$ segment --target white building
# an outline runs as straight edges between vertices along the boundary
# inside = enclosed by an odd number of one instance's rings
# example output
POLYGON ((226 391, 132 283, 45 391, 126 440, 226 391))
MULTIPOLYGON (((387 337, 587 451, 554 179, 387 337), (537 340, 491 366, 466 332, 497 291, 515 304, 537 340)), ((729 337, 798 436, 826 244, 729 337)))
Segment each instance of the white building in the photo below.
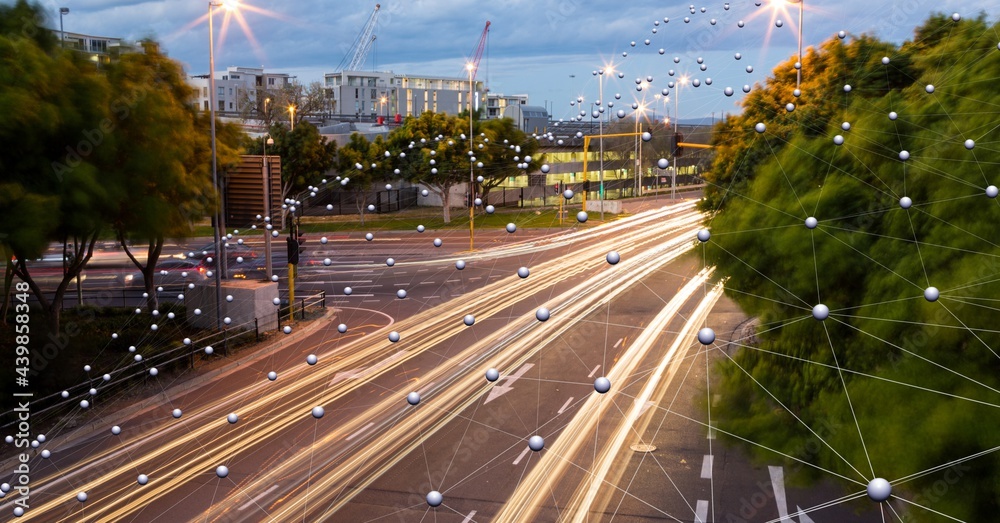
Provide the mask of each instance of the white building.
POLYGON ((344 116, 367 117, 385 116, 388 120, 398 114, 402 116, 415 116, 427 111, 456 114, 469 108, 471 98, 473 102, 473 110, 478 110, 482 101, 483 83, 477 80, 473 86, 474 93, 470 98, 470 87, 468 78, 397 74, 390 71, 380 72, 341 71, 325 74, 323 86, 331 103, 333 116, 344 116))
MULTIPOLYGON (((238 114, 244 99, 254 106, 257 102, 256 97, 259 87, 268 90, 278 90, 293 83, 295 77, 289 75, 285 73, 266 73, 263 68, 230 66, 225 72, 215 72, 216 97, 217 111, 221 113, 238 114)), ((192 103, 201 110, 208 111, 210 100, 209 93, 210 79, 208 75, 189 76, 189 84, 197 90, 196 99, 192 103)))
POLYGON ((528 95, 525 94, 508 96, 501 93, 488 93, 486 97, 486 107, 487 111, 486 116, 487 119, 496 119, 503 118, 505 114, 505 109, 509 106, 525 105, 528 104, 528 95))
POLYGON ((67 31, 61 32, 57 30, 52 30, 58 39, 62 39, 61 44, 64 48, 73 50, 85 55, 93 62, 99 66, 105 64, 125 53, 143 52, 142 46, 137 43, 129 43, 121 38, 89 35, 67 31))

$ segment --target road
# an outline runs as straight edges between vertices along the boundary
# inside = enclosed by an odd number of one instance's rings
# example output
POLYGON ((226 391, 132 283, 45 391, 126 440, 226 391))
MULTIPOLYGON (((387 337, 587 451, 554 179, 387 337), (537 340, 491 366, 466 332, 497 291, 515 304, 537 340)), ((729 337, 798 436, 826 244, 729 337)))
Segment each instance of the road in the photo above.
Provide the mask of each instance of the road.
MULTIPOLYGON (((127 417, 104 420, 106 429, 81 440, 48 442, 52 457, 32 459, 32 498, 26 521, 438 521, 683 521, 772 520, 841 496, 836 486, 796 489, 784 484, 782 466, 754 467, 739 453, 714 444, 709 409, 713 396, 706 370, 743 317, 709 280, 693 241, 701 219, 690 200, 589 229, 526 238, 520 233, 487 233, 478 252, 462 252, 462 235, 443 236, 441 249, 427 245, 435 236, 387 235, 368 243, 358 236, 334 237, 308 255, 310 260, 331 258, 331 265, 303 263, 299 288, 322 288, 334 296, 339 315, 312 336, 257 358, 208 383, 172 395, 163 383, 162 402, 127 417), (713 325, 720 338, 706 347, 694 339, 704 325, 713 325), (595 390, 596 379, 606 377, 611 383, 606 393, 595 390), (427 494, 441 492, 441 506, 429 506, 427 494), (528 448, 531 436, 542 436, 542 450, 528 448), (610 265, 605 256, 614 249, 622 261, 610 265), (516 273, 521 266, 531 269, 526 279, 516 273), (497 380, 487 380, 487 370, 496 369, 497 380), (339 322, 349 326, 343 335, 335 329, 339 322)), ((858 520, 854 505, 839 506, 793 520, 797 522, 858 520)))

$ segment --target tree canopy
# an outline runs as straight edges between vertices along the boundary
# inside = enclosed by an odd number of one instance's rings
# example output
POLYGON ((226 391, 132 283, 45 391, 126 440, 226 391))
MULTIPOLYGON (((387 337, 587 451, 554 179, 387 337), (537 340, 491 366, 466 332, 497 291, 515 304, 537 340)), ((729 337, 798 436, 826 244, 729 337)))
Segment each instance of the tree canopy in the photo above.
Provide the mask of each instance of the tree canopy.
MULTIPOLYGON (((762 445, 754 448, 773 461, 773 449, 866 484, 872 472, 889 480, 928 472, 893 488, 905 498, 915 500, 946 471, 937 466, 987 451, 964 464, 962 486, 921 504, 960 520, 991 521, 1000 503, 1000 455, 1000 422, 996 414, 1000 384, 1000 337, 995 329, 995 299, 1000 293, 1000 249, 995 225, 1000 219, 992 176, 1000 157, 997 121, 1000 93, 994 86, 1000 72, 996 38, 1000 25, 989 26, 983 16, 958 22, 937 14, 916 30, 914 39, 898 47, 864 35, 846 42, 833 38, 804 58, 802 96, 794 97, 795 79, 791 62, 780 64, 764 86, 758 85, 744 101, 744 113, 717 126, 717 154, 703 205, 712 234, 705 256, 727 280, 727 293, 760 322, 758 346, 745 348, 719 366, 723 402, 711 411, 725 430, 762 445), (825 321, 814 320, 813 307, 821 303, 832 312, 825 321), (817 443, 816 427, 829 427, 820 437, 828 446, 817 443)), ((911 506, 914 520, 939 520, 936 514, 911 506)))

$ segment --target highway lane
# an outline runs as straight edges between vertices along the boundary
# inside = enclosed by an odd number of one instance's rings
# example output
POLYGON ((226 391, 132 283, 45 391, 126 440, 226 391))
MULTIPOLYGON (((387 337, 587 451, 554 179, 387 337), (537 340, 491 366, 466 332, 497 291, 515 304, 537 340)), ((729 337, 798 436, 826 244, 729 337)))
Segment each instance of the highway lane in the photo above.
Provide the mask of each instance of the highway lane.
MULTIPOLYGON (((154 471, 150 476, 172 477, 177 483, 150 488, 139 489, 141 499, 127 504, 133 508, 150 503, 149 493, 160 491, 160 495, 153 495, 152 499, 160 499, 162 494, 175 488, 194 477, 202 475, 206 469, 212 470, 208 462, 202 462, 206 454, 205 450, 212 447, 233 449, 231 445, 225 448, 224 431, 219 430, 220 422, 208 422, 206 426, 189 430, 184 436, 172 438, 169 444, 156 446, 156 452, 142 453, 143 458, 133 459, 133 468, 155 468, 150 461, 139 461, 153 456, 157 459, 166 459, 170 469, 154 471), (183 442, 196 440, 200 446, 194 451, 183 448, 183 442)), ((282 403, 268 412, 274 412, 280 409, 284 412, 309 412, 308 406, 320 401, 331 403, 352 389, 348 385, 357 380, 345 380, 326 388, 328 393, 333 390, 334 395, 325 397, 321 395, 317 399, 314 377, 321 372, 305 372, 300 376, 292 375, 292 390, 279 391, 282 403)), ((454 323, 454 317, 447 322, 441 320, 442 310, 431 309, 404 321, 410 321, 406 329, 400 328, 400 332, 408 334, 412 332, 419 344, 421 334, 426 332, 426 345, 446 343, 453 335, 446 330, 433 334, 434 330, 442 330, 443 323, 454 323)), ((356 367, 379 356, 387 357, 386 353, 390 348, 389 342, 383 342, 374 347, 367 347, 363 350, 352 351, 350 342, 338 356, 341 360, 334 362, 341 369, 356 367)), ((98 519, 112 513, 115 518, 122 517, 123 512, 102 509, 106 506, 102 501, 108 501, 107 505, 114 505, 123 491, 112 488, 107 490, 110 494, 105 498, 91 497, 87 505, 98 508, 97 513, 85 517, 98 519)), ((544 267, 533 271, 533 276, 537 274, 542 282, 551 281, 550 285, 556 283, 569 276, 582 274, 580 266, 593 270, 593 264, 574 263, 571 271, 562 266, 552 274, 545 273, 544 267)), ((491 299, 493 294, 502 295, 500 290, 513 284, 509 281, 500 285, 486 284, 481 295, 470 303, 477 304, 476 300, 485 300, 484 305, 491 299)), ((275 430, 262 430, 247 437, 251 442, 240 442, 240 449, 252 449, 254 445, 267 439, 275 430)), ((515 295, 508 298, 505 303, 486 309, 485 317, 489 317, 509 308, 511 304, 523 301, 523 296, 515 295)), ((302 416, 293 414, 275 424, 280 430, 301 421, 302 416)), ((226 403, 233 400, 231 394, 211 403, 217 408, 223 407, 218 417, 224 416, 226 403)), ((203 410, 195 409, 189 419, 204 420, 209 418, 207 405, 203 410)), ((267 406, 255 404, 247 407, 251 413, 256 408, 267 410, 267 406)), ((61 477, 71 476, 74 471, 65 469, 60 472, 61 477)), ((408 356, 394 363, 393 368, 405 362, 408 356)), ((371 378, 376 378, 385 372, 372 373, 371 378)), ((217 463, 225 456, 217 456, 212 462, 217 463)), ((535 289, 535 293, 546 290, 544 286, 535 289)), ((651 219, 662 220, 663 214, 651 219)), ((282 379, 277 383, 288 383, 282 379)))

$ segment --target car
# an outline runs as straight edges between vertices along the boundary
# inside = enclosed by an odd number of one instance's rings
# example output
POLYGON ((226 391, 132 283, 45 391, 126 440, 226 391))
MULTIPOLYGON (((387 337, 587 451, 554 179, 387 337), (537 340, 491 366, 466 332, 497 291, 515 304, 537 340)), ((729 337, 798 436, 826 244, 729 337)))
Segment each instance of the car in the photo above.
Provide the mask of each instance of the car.
MULTIPOLYGON (((195 260, 172 258, 167 258, 160 261, 156 266, 153 280, 156 286, 171 287, 180 287, 207 279, 206 270, 195 260)), ((138 271, 127 271, 118 276, 119 283, 127 287, 144 287, 144 281, 142 273, 138 271)))

